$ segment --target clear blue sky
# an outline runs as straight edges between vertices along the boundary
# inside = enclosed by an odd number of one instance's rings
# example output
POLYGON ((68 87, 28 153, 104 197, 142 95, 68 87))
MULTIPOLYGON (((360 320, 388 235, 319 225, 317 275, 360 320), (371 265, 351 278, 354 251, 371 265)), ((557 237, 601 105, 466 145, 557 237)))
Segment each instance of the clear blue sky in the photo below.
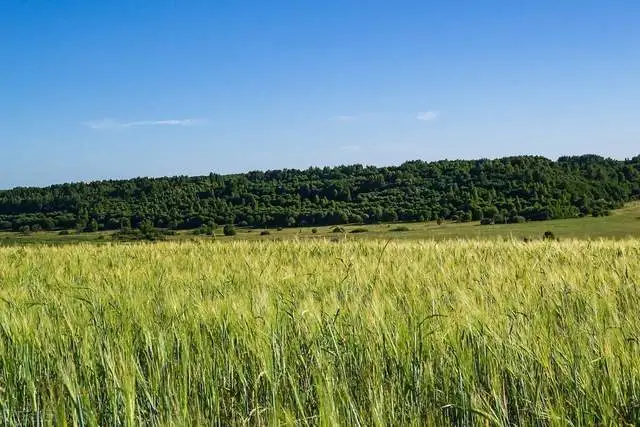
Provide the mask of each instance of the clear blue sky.
POLYGON ((322 1, 88 0, 5 0, 0 7, 0 188, 94 179, 242 171, 355 163, 394 164, 411 159, 475 158, 537 153, 555 159, 558 155, 592 153, 624 159, 640 152, 640 2, 636 0, 479 0, 456 1, 326 0, 322 1))

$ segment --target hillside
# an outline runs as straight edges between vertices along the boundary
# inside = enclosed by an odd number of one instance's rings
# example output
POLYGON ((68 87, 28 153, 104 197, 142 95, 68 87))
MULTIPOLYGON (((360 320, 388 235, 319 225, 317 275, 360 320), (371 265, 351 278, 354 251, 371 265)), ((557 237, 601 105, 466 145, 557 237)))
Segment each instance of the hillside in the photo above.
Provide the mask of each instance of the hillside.
POLYGON ((163 228, 188 229, 211 223, 224 224, 232 223, 244 226, 294 226, 401 221, 456 220, 463 222, 487 218, 496 223, 529 221, 603 215, 629 201, 640 198, 640 156, 621 161, 590 155, 559 158, 556 162, 536 155, 496 159, 464 160, 430 162, 412 161, 394 167, 376 167, 359 165, 292 170, 256 171, 243 174, 190 177, 142 178, 56 185, 44 188, 17 188, 0 192, 0 230, 75 228, 88 231, 138 227, 144 222, 163 228))

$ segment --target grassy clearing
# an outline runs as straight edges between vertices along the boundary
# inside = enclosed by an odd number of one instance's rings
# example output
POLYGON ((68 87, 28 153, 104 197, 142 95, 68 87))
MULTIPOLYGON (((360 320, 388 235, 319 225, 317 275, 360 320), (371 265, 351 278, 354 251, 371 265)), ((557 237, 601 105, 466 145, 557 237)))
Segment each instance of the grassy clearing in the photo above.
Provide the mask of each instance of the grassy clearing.
MULTIPOLYGON (((274 229, 265 230, 244 228, 237 228, 237 235, 231 238, 223 235, 222 226, 216 229, 215 240, 280 240, 287 239, 339 237, 341 233, 335 233, 333 229, 342 228, 349 238, 368 239, 409 239, 413 240, 432 239, 438 240, 463 238, 468 239, 507 238, 522 238, 539 239, 545 231, 551 231, 560 238, 616 238, 640 237, 640 202, 634 202, 606 217, 587 217, 583 218, 497 225, 481 225, 477 222, 463 223, 446 222, 439 225, 435 222, 354 225, 274 229), (315 228, 317 233, 311 232, 315 228)), ((17 233, 0 232, 0 245, 51 243, 55 244, 76 243, 104 243, 110 240, 113 232, 77 233, 62 236, 55 232, 41 232, 24 235, 17 233)), ((211 236, 194 236, 192 231, 182 231, 174 236, 168 236, 167 240, 173 241, 212 240, 211 236)))
POLYGON ((517 424, 554 425, 637 425, 640 421, 640 241, 586 241, 564 240, 560 242, 482 241, 353 241, 217 242, 0 247, 0 414, 3 425, 73 424, 96 425, 296 424, 305 425, 496 425, 517 424))

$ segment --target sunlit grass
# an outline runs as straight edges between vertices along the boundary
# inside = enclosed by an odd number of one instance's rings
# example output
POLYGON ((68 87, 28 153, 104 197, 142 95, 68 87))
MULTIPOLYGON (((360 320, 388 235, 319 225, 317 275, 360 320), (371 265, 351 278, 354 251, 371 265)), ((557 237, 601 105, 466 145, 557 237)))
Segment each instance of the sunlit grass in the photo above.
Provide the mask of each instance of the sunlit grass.
POLYGON ((640 422, 640 242, 636 240, 536 242, 506 241, 293 241, 281 242, 220 242, 10 247, 0 248, 0 406, 2 425, 73 424, 96 425, 296 424, 327 425, 440 425, 445 424, 632 425, 640 422))

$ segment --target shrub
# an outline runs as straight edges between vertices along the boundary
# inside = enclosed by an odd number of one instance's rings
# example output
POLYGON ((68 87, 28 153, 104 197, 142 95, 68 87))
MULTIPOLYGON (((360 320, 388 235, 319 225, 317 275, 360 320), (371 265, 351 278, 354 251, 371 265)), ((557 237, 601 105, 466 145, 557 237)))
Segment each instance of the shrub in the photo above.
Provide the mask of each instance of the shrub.
POLYGON ((283 227, 279 227, 278 226, 277 231, 282 231, 283 229, 283 227))
POLYGON ((443 222, 442 218, 438 218, 437 221, 436 219, 437 225, 441 225, 443 222))
POLYGON ((318 229, 316 228, 314 228, 310 231, 314 234, 316 234, 318 231, 318 229))
POLYGON ((480 224, 483 225, 491 225, 495 224, 493 218, 483 218, 480 220, 480 224))
POLYGON ((261 231, 260 235, 263 236, 269 235, 271 234, 268 230, 264 230, 262 231, 261 231))
POLYGON ((368 232, 368 229, 364 228, 356 228, 352 230, 351 229, 350 233, 355 233, 353 234, 362 233, 368 232))
POLYGON ((88 231, 92 232, 96 232, 99 230, 99 226, 98 222, 94 219, 92 219, 89 224, 88 227, 88 231))
POLYGON ((236 231, 234 227, 231 225, 225 225, 223 229, 223 232, 225 236, 234 236, 236 235, 236 231))
POLYGON ((111 238, 115 240, 126 241, 146 240, 151 241, 165 240, 165 232, 162 233, 157 230, 155 230, 144 232, 138 229, 130 229, 126 230, 122 230, 113 234, 112 234, 111 238))
POLYGON ((406 232, 411 230, 406 226, 398 226, 400 227, 396 227, 391 230, 393 232, 406 232))
POLYGON ((503 224, 507 222, 507 219, 503 214, 499 213, 493 217, 494 224, 503 224))
POLYGON ((543 239, 546 240, 554 240, 556 239, 554 233, 550 231, 545 231, 544 236, 543 234, 543 239))
POLYGON ((70 232, 67 230, 62 230, 57 234, 63 236, 70 235, 70 232))
POLYGON ((336 227, 331 231, 334 233, 345 233, 345 229, 341 227, 336 227))
POLYGON ((510 217, 508 222, 511 223, 522 223, 526 222, 526 218, 522 216, 516 215, 510 217))
POLYGON ((31 229, 28 225, 24 225, 19 228, 19 230, 21 233, 26 235, 31 233, 31 229))

